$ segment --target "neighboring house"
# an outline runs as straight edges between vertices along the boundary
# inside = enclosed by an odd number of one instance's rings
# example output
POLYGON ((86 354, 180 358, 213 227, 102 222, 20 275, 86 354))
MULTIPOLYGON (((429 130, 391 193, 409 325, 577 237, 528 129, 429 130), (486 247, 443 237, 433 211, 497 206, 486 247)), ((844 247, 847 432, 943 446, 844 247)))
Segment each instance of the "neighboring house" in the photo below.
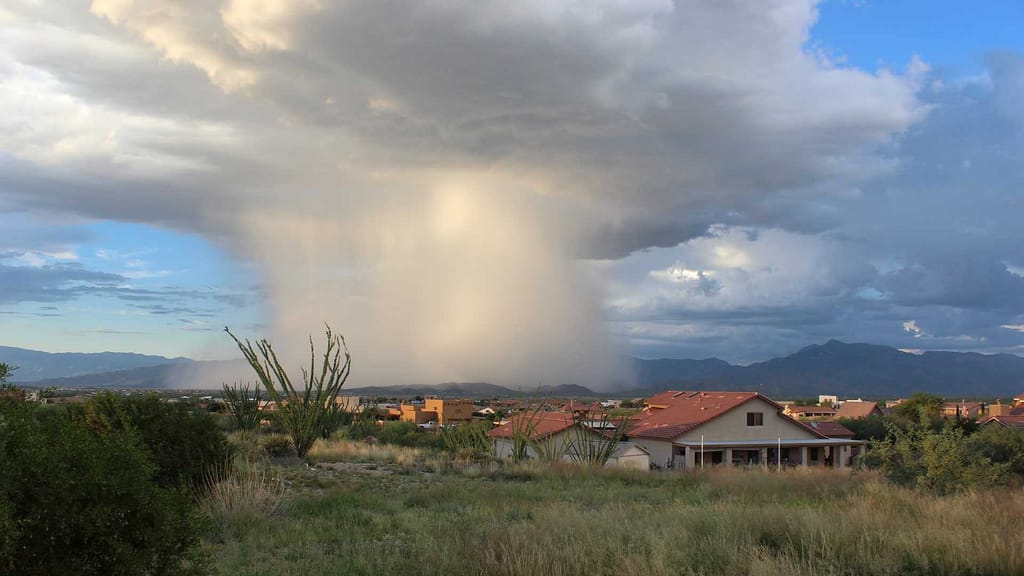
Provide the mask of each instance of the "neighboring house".
POLYGON ((525 452, 528 458, 539 458, 553 460, 571 460, 572 446, 582 440, 601 442, 607 441, 606 437, 576 421, 573 415, 565 412, 524 412, 512 416, 508 422, 489 431, 488 435, 492 440, 494 457, 505 459, 512 458, 517 434, 529 442, 525 452))
POLYGON ((491 416, 496 414, 495 410, 489 406, 480 409, 475 411, 471 414, 475 417, 484 417, 491 416))
POLYGON ((647 450, 657 467, 685 470, 719 464, 762 465, 829 465, 841 468, 849 465, 853 448, 864 444, 848 438, 832 438, 784 414, 782 406, 756 392, 690 392, 668 391, 647 399, 647 410, 633 417, 627 433, 628 440, 647 450))
POLYGON ((1015 416, 1007 415, 1005 416, 992 416, 985 419, 980 422, 981 425, 985 425, 994 424, 1006 427, 1024 430, 1024 415, 1015 416))
POLYGON ((642 470, 649 470, 651 462, 649 453, 642 447, 632 442, 619 442, 617 448, 605 465, 607 467, 617 467, 642 470))
POLYGON ((1004 405, 998 399, 995 404, 988 404, 985 415, 990 417, 995 416, 1002 416, 1011 415, 1013 407, 1012 405, 1004 405))
POLYGON ((422 403, 402 404, 399 409, 400 420, 414 423, 418 425, 434 422, 441 426, 464 421, 471 421, 473 417, 474 405, 472 400, 466 399, 454 400, 450 399, 428 398, 422 403))
POLYGON ((361 399, 359 396, 351 396, 347 395, 345 396, 339 396, 335 397, 335 403, 342 411, 347 412, 354 413, 359 411, 361 399))
POLYGON ((942 409, 942 416, 948 418, 978 418, 984 416, 985 410, 985 403, 981 402, 968 402, 962 401, 960 402, 944 402, 942 409))
POLYGON ((836 410, 830 407, 824 406, 804 406, 792 404, 785 405, 784 413, 789 416, 800 419, 825 418, 831 418, 835 416, 836 410))
POLYGON ((830 438, 853 439, 855 435, 853 431, 838 423, 833 421, 811 421, 803 424, 809 427, 813 430, 830 438))
POLYGON ((881 416, 884 414, 876 402, 865 401, 861 400, 847 400, 842 403, 834 416, 838 419, 845 418, 855 419, 859 419, 874 415, 881 416))

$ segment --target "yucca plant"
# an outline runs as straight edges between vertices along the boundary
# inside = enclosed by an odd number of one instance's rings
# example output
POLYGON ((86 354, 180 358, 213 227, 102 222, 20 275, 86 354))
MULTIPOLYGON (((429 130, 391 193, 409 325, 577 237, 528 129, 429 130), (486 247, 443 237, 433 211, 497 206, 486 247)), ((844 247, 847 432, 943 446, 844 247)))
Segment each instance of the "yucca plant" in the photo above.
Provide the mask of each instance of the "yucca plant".
POLYGON ((243 342, 225 328, 257 375, 268 396, 277 406, 277 419, 291 438, 298 457, 304 458, 317 439, 328 436, 340 410, 336 399, 349 375, 351 367, 351 356, 341 335, 333 333, 329 325, 325 325, 326 347, 322 357, 318 360, 314 344, 310 335, 310 360, 309 369, 302 368, 302 389, 297 388, 281 364, 269 341, 262 339, 254 344, 247 339, 243 342))
POLYGON ((260 407, 260 388, 258 384, 252 389, 249 384, 228 386, 223 384, 223 396, 232 421, 236 430, 253 430, 257 429, 262 418, 260 407))

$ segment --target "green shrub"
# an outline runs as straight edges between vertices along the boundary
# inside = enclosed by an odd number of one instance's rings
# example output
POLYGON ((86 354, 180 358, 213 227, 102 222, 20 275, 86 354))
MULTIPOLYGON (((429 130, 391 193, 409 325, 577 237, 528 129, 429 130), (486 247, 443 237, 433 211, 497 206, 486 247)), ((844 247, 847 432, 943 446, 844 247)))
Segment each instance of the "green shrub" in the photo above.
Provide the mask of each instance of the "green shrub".
POLYGON ((262 416, 262 411, 260 407, 260 388, 257 384, 254 389, 247 384, 230 386, 223 384, 223 398, 235 430, 256 430, 259 426, 262 416))
POLYGON ((1024 476, 1024 430, 1005 427, 995 424, 989 424, 981 427, 979 431, 968 438, 968 444, 970 449, 987 458, 993 462, 1006 465, 1010 473, 1020 476, 1024 476))
POLYGON ((492 427, 490 422, 467 422, 451 428, 444 428, 439 433, 445 449, 460 458, 471 459, 476 459, 490 456, 492 451, 492 442, 487 433, 492 427))
POLYGON ((155 466, 154 479, 163 486, 183 486, 195 490, 201 490, 211 476, 217 478, 223 477, 230 454, 230 448, 215 419, 206 412, 163 401, 154 394, 126 397, 104 392, 91 399, 75 416, 87 427, 98 432, 123 431, 136 431, 148 450, 155 466))
POLYGON ((0 575, 169 575, 206 573, 198 543, 196 518, 190 497, 183 489, 162 487, 151 480, 155 469, 136 431, 115 429, 101 431, 89 430, 67 417, 37 418, 38 408, 25 402, 0 402, 0 575))
POLYGON ((443 448, 444 445, 440 435, 424 431, 415 424, 403 421, 393 421, 385 424, 378 432, 378 440, 384 443, 409 447, 434 448, 443 448))
POLYGON ((275 458, 296 456, 295 448, 290 437, 284 434, 266 434, 259 437, 259 443, 262 451, 266 456, 275 458))
POLYGON ((890 439, 874 443, 870 452, 870 461, 876 464, 889 480, 899 485, 920 487, 940 494, 945 494, 975 488, 992 486, 1003 483, 1007 477, 1007 465, 995 463, 972 448, 959 429, 949 428, 933 431, 923 427, 914 427, 908 430, 892 427, 890 439))

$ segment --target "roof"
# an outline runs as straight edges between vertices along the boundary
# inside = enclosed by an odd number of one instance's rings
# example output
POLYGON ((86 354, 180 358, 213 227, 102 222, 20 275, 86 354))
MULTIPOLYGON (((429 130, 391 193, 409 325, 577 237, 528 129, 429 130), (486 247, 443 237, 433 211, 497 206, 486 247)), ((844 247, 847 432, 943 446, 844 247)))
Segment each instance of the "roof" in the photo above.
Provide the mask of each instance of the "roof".
POLYGON ((631 442, 619 442, 611 457, 612 458, 617 458, 625 456, 631 450, 636 449, 649 456, 649 453, 646 449, 639 445, 631 442))
POLYGON ((844 426, 836 422, 828 421, 814 421, 812 422, 803 422, 802 424, 827 437, 832 438, 853 438, 855 433, 844 426))
POLYGON ((1011 415, 1007 416, 993 416, 982 421, 981 424, 996 423, 1006 427, 1024 429, 1024 415, 1011 415))
POLYGON ((553 435, 572 427, 575 423, 573 415, 565 412, 526 412, 514 415, 504 424, 489 431, 488 435, 493 438, 512 438, 517 432, 526 433, 531 440, 539 440, 553 435))
POLYGON ((786 410, 790 413, 798 414, 801 413, 829 413, 833 414, 837 411, 833 408, 824 406, 808 406, 791 404, 786 406, 786 410))
POLYGON ((711 391, 700 392, 688 391, 666 391, 647 400, 648 408, 645 412, 633 417, 627 436, 657 439, 674 439, 734 409, 751 400, 758 399, 768 403, 777 409, 780 416, 791 421, 797 422, 782 413, 781 406, 761 394, 754 392, 733 392, 711 391))
POLYGON ((680 441, 673 442, 674 446, 693 448, 715 449, 726 448, 754 448, 779 446, 784 447, 798 447, 863 445, 864 441, 841 438, 814 438, 812 439, 772 439, 725 441, 707 441, 702 443, 698 440, 680 441))
POLYGON ((844 401, 835 415, 838 418, 863 418, 871 415, 875 413, 881 414, 881 411, 876 402, 864 401, 844 401))

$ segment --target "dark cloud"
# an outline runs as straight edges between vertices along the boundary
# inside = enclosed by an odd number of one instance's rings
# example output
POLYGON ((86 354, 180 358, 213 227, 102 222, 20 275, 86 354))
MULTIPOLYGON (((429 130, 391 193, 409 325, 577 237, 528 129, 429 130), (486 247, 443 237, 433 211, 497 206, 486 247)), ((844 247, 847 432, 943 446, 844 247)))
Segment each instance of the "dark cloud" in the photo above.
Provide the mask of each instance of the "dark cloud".
POLYGON ((22 302, 56 302, 72 300, 92 290, 111 290, 124 279, 119 275, 88 270, 76 263, 45 265, 40 267, 0 265, 0 304, 10 304, 22 302))
MULTIPOLYGON (((33 99, 0 92, 0 209, 142 222, 201 233, 232 253, 260 264, 268 285, 253 293, 125 287, 119 276, 97 277, 80 268, 7 272, 21 284, 0 283, 0 302, 103 294, 160 316, 201 317, 215 304, 240 307, 261 301, 275 307, 275 331, 305 333, 309 319, 338 316, 364 337, 366 353, 385 369, 403 353, 418 372, 451 376, 462 365, 485 372, 479 349, 504 351, 493 363, 587 364, 607 350, 588 334, 601 331, 595 311, 603 291, 612 332, 642 353, 756 359, 834 337, 908 346, 1009 351, 1022 344, 1022 313, 1024 150, 1024 57, 1007 53, 989 55, 986 79, 952 79, 912 61, 904 71, 865 72, 824 60, 805 46, 817 3, 806 1, 581 4, 496 2, 293 4, 279 14, 249 13, 262 5, 185 2, 181 10, 154 13, 141 1, 73 9, 25 5, 20 29, 1 40, 0 70, 33 99)), ((26 237, 0 251, 73 243, 75 238, 26 237)))

